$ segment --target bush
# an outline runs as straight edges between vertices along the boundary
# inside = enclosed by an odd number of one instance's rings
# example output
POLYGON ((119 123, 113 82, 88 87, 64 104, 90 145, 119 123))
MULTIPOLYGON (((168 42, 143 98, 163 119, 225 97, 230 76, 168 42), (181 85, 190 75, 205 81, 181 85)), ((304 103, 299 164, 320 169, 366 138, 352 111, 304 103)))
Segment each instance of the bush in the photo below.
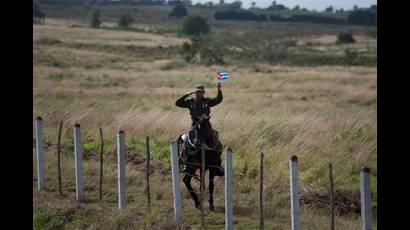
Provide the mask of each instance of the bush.
POLYGON ((180 18, 188 15, 187 10, 185 6, 181 4, 179 4, 175 6, 169 15, 169 17, 176 17, 180 18))
POLYGON ((129 14, 125 14, 127 15, 122 15, 119 20, 118 22, 118 26, 121 28, 127 28, 130 24, 134 23, 134 18, 129 14))
POLYGON ((351 30, 350 32, 342 32, 338 33, 337 38, 336 44, 337 44, 354 43, 355 41, 353 37, 351 30))
POLYGON ((199 16, 193 15, 189 15, 191 16, 185 16, 182 21, 181 31, 183 34, 192 35, 206 34, 209 33, 210 29, 205 19, 199 16))
POLYGON ((90 26, 93 28, 100 28, 102 23, 101 19, 100 18, 100 11, 98 10, 96 10, 92 15, 90 22, 90 26))

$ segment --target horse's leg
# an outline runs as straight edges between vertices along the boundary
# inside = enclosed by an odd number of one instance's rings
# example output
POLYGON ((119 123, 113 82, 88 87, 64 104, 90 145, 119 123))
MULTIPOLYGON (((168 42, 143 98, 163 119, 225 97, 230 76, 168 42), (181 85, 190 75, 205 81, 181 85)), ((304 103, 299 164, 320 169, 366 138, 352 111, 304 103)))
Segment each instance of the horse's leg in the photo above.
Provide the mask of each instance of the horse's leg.
POLYGON ((191 196, 195 203, 195 207, 198 208, 200 208, 200 205, 197 194, 193 191, 193 189, 191 185, 191 179, 193 174, 189 173, 190 174, 192 175, 187 175, 187 174, 184 176, 183 181, 187 188, 191 196))
POLYGON ((209 172, 209 199, 210 211, 215 211, 215 209, 213 201, 214 184, 214 176, 213 169, 210 169, 209 172))

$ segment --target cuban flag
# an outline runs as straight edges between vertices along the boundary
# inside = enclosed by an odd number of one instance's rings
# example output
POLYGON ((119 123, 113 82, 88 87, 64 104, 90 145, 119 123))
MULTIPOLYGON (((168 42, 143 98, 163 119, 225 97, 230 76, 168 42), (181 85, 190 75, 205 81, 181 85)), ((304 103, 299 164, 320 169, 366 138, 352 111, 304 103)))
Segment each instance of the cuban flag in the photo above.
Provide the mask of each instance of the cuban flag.
POLYGON ((217 74, 218 80, 225 80, 229 78, 228 72, 225 70, 220 70, 222 71, 217 71, 217 74))

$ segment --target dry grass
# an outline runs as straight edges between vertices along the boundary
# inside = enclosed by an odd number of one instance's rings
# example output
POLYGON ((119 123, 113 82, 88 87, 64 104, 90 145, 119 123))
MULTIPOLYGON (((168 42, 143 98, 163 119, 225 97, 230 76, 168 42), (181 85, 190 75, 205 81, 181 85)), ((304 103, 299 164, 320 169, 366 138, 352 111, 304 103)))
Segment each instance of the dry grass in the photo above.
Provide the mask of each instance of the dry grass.
POLYGON ((53 21, 49 24, 48 19, 46 25, 33 25, 33 39, 36 40, 41 38, 50 37, 58 39, 65 42, 75 43, 101 44, 122 45, 154 46, 158 46, 159 44, 164 47, 174 45, 181 45, 186 39, 179 38, 161 35, 138 32, 114 31, 101 29, 79 28, 71 28, 63 24, 53 23, 53 21))

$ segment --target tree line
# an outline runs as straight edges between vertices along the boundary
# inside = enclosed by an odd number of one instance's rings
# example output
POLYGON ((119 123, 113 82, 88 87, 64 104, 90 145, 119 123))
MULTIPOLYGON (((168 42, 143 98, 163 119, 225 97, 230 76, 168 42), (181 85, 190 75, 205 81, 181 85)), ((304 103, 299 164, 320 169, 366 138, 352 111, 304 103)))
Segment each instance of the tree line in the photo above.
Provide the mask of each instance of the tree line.
MULTIPOLYGON (((337 18, 328 16, 312 15, 294 15, 287 17, 282 16, 278 15, 270 15, 270 21, 291 22, 296 22, 319 23, 328 24, 351 25, 356 25, 377 26, 377 13, 375 12, 361 10, 357 10, 349 13, 346 19, 341 18, 337 18)), ((263 14, 258 15, 250 11, 222 10, 224 11, 215 11, 214 18, 218 20, 243 20, 264 21, 268 21, 267 16, 263 14)))

